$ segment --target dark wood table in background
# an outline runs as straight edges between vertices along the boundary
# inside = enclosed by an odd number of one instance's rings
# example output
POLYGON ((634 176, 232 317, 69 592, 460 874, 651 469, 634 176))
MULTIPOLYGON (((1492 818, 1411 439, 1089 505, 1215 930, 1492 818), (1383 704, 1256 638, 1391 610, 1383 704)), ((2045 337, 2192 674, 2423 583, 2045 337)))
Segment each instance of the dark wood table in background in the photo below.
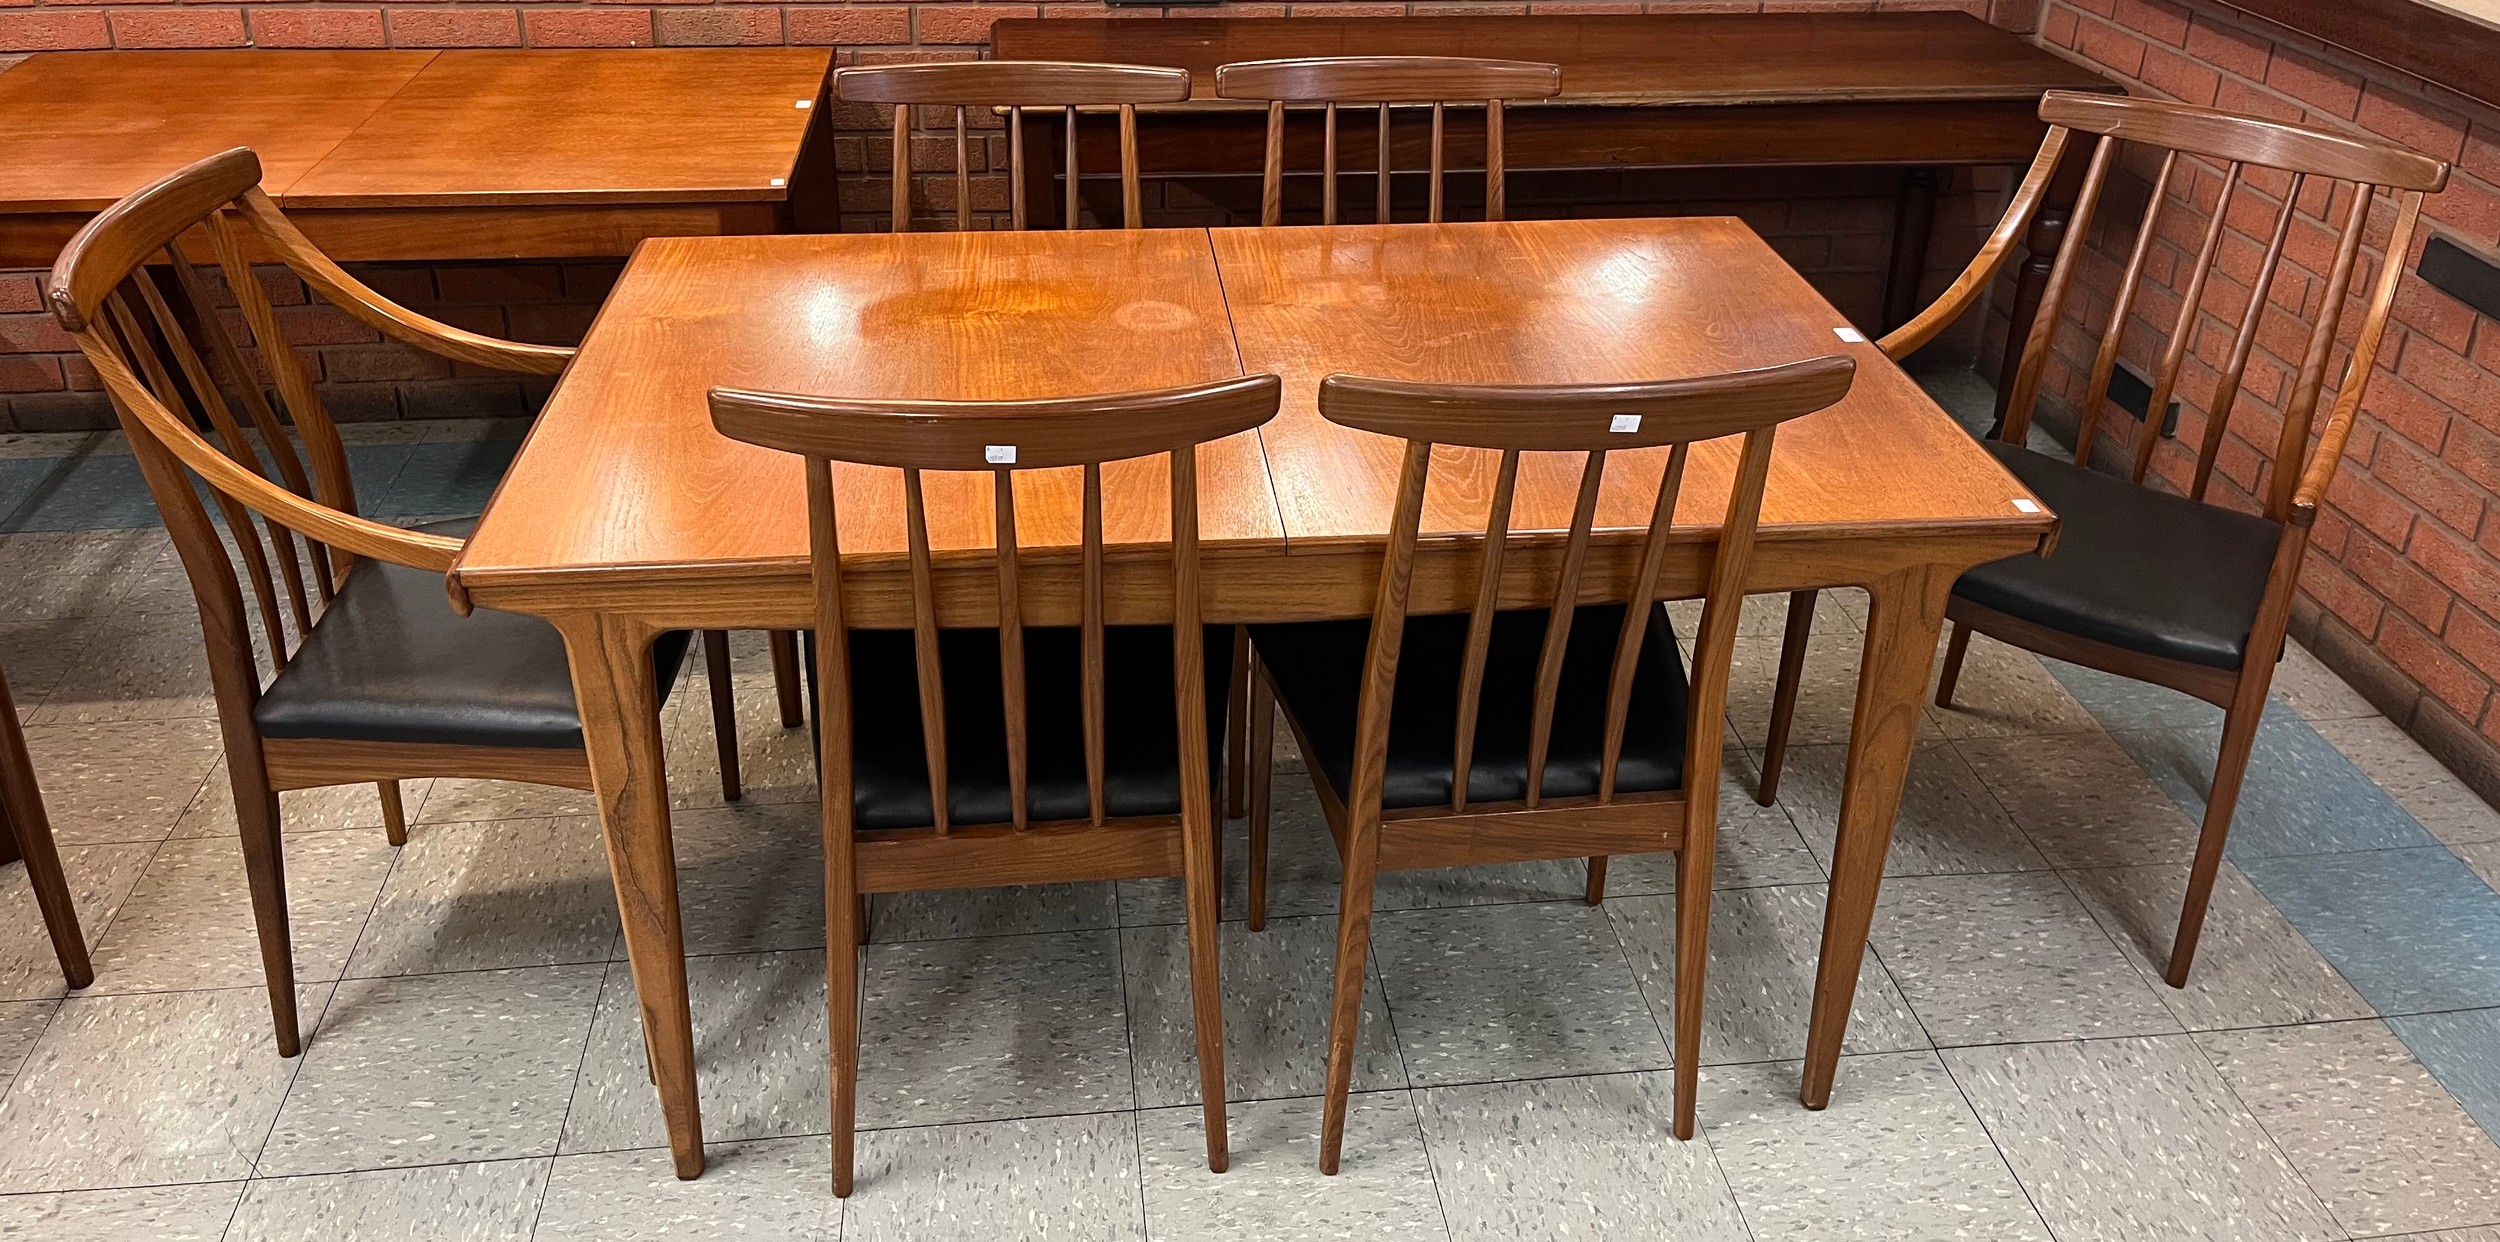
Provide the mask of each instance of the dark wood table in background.
MULTIPOLYGON (((993 27, 997 58, 1123 62, 1183 67, 1193 74, 1192 101, 1142 109, 1154 119, 1140 126, 1141 160, 1149 176, 1256 174, 1264 148, 1264 105, 1213 99, 1215 67, 1235 61, 1337 55, 1460 55, 1543 61, 1562 66, 1562 95, 1550 101, 1520 101, 1506 110, 1506 154, 1512 170, 1650 167, 1889 166, 1905 170, 1884 302, 1884 328, 1916 313, 1940 167, 2027 165, 2046 130, 2035 114, 2040 95, 2054 89, 2117 91, 2117 85, 2010 32, 1959 13, 1904 13, 1464 16, 1399 19, 1335 18, 1010 19, 993 27)), ((1055 214, 1059 143, 1056 112, 1036 109, 1026 119, 1045 127, 1028 141, 1028 202, 1055 214)), ((1287 170, 1316 173, 1320 161, 1316 115, 1289 133, 1287 170)), ((1079 164, 1092 169, 1117 169, 1116 135, 1105 125, 1080 134, 1079 164)), ((1453 160, 1481 150, 1481 118, 1466 112, 1451 116, 1453 160)), ((1425 126, 1417 122, 1395 148, 1401 167, 1424 169, 1425 126)), ((2026 266, 2015 331, 2024 332, 2046 270, 2026 266)), ((1343 141, 1340 170, 1361 173, 1372 169, 1371 142, 1343 141)), ((2041 214, 2044 229, 2060 228, 2073 193, 2073 179, 2041 214)), ((2035 235, 2034 255, 2053 252, 2053 231, 2035 235)))

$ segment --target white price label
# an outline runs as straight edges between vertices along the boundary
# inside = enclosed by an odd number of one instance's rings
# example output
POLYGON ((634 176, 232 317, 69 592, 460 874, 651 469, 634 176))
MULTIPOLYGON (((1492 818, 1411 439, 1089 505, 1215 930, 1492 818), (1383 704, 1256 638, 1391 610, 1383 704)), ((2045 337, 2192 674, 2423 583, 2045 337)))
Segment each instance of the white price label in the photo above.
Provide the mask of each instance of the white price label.
POLYGON ((1633 433, 1639 431, 1642 421, 1642 416, 1637 414, 1616 414, 1611 418, 1610 431, 1614 433, 1633 433))
POLYGON ((1011 465, 1017 462, 1017 447, 1013 445, 986 445, 985 450, 985 459, 990 465, 1011 465))

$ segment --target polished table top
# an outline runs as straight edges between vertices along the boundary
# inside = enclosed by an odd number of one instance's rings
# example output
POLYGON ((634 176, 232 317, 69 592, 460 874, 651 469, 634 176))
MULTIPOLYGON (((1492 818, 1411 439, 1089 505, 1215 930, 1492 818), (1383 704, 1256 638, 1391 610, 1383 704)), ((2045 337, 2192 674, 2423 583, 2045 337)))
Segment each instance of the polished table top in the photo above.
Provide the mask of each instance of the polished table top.
POLYGON ((622 254, 643 236, 777 230, 802 183, 830 192, 809 154, 833 53, 821 48, 561 50, 76 52, 38 54, 0 76, 0 267, 45 265, 88 214, 190 162, 239 145, 261 156, 265 187, 337 259, 436 259, 622 254))
MULTIPOLYGON (((1859 366, 1850 394, 1835 407, 1781 427, 1761 517, 1766 541, 1807 528, 1936 529, 2020 519, 2011 499, 2029 496, 1873 344, 1840 335, 1849 323, 1738 218, 1718 218, 1422 226, 1213 230, 1212 237, 1244 367, 1284 378, 1281 415, 1261 432, 1290 543, 1379 539, 1391 516, 1401 455, 1395 441, 1328 423, 1316 411, 1318 381, 1329 372, 1481 383, 1563 383, 1682 377, 1769 366, 1831 353, 1849 353, 1859 366)), ((1481 532, 1488 513, 1496 454, 1441 447, 1421 526, 1425 534, 1481 532)), ((1577 455, 1526 454, 1514 489, 1514 530, 1567 530, 1581 472, 1577 455)), ((1599 528, 1644 529, 1665 453, 1621 454, 1600 495, 1599 528)), ((1678 509, 1679 524, 1714 528, 1724 511, 1736 440, 1697 447, 1678 509)))
MULTIPOLYGON (((871 397, 1016 398, 1149 388, 1270 369, 1286 376, 1285 411, 1268 427, 1207 450, 1201 523, 1210 555, 1381 539, 1397 466, 1393 445, 1321 422, 1312 407, 1317 379, 1328 372, 1509 382, 1668 378, 1846 351, 1859 361, 1859 382, 1844 402, 1783 429, 1764 513, 1763 541, 1951 531, 2046 534, 2054 519, 2016 508, 2029 495, 1872 345, 1842 338, 1846 321, 1738 220, 1702 218, 1314 228, 659 239, 638 251, 506 479, 458 570, 473 589, 555 582, 804 573, 806 520, 798 459, 727 440, 710 429, 704 393, 720 385, 871 397)), ((880 555, 903 549, 897 475, 861 467, 839 480, 845 551, 880 555)), ((1113 545, 1161 539, 1162 470, 1151 465, 1106 478, 1107 536, 1113 545)), ((1490 471, 1454 449, 1425 520, 1426 536, 1480 533, 1490 471)), ((931 484, 939 548, 989 547, 987 481, 967 475, 931 484)), ((1018 505, 1028 551, 1075 544, 1075 476, 1025 478, 1034 498, 1018 505)), ((1562 527, 1577 460, 1553 458, 1523 469, 1516 530, 1562 527)), ((1700 452, 1683 511, 1707 525, 1724 505, 1725 452, 1700 452)), ((1625 470, 1602 521, 1639 528, 1638 471, 1625 470)))
MULTIPOLYGON (((1136 230, 1069 234, 994 232, 652 239, 637 250, 502 486, 465 562, 478 583, 513 570, 688 566, 759 561, 805 562, 808 525, 799 458, 719 436, 710 425, 705 394, 714 386, 875 397, 964 399, 1061 396, 1196 383, 1241 374, 1204 230, 1136 230)), ((1210 544, 1279 544, 1282 535, 1255 435, 1245 433, 1201 450, 1202 538, 1210 544)), ((1167 470, 1144 459, 1105 468, 1105 538, 1113 545, 1168 539, 1167 470)), ((864 553, 904 548, 900 473, 861 467, 840 475, 844 547, 864 553)), ((989 480, 971 474, 928 476, 932 546, 940 550, 991 546, 989 480)), ((1077 471, 1026 473, 1017 506, 1027 548, 1077 542, 1077 471)))
POLYGON ((826 49, 772 47, 552 51, 470 50, 443 52, 279 197, 288 210, 317 207, 670 201, 686 198, 769 201, 782 199, 831 61, 826 49))
POLYGON ((1178 66, 1193 72, 1193 99, 1212 99, 1216 66, 1237 60, 1346 55, 1456 55, 1543 61, 1563 66, 1563 93, 1552 104, 1666 104, 2032 98, 2049 89, 2111 90, 2107 80, 2012 33, 1959 13, 1905 13, 1576 15, 1559 14, 1376 18, 1173 17, 1151 23, 1117 18, 1008 19, 993 26, 993 43, 1000 58, 1106 61, 1178 66))
POLYGON ((175 52, 67 52, 38 54, 0 76, 0 212, 97 211, 183 165, 239 145, 257 150, 272 194, 291 186, 439 55, 432 51, 292 51, 212 50, 175 52))

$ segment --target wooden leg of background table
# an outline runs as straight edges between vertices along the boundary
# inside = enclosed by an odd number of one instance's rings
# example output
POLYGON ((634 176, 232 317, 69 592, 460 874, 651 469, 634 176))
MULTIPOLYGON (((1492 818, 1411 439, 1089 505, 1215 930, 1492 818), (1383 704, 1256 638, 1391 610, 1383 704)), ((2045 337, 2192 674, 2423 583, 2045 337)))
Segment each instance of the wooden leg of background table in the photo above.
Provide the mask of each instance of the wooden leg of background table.
POLYGON ((1875 908, 1884 863, 1921 720, 1924 694, 1947 598, 1958 572, 1939 566, 1921 566, 1869 585, 1871 600, 1811 1015, 1800 1100, 1816 1110, 1828 1104, 1875 908))
POLYGON ((1890 260, 1885 286, 1881 328, 1887 333, 1912 318, 1922 306, 1920 300, 1932 235, 1940 179, 1937 169, 1922 167, 1905 170, 1898 195, 1890 260))
POLYGON ((591 614, 559 619, 566 641, 631 969, 638 994, 649 1062, 660 1097, 677 1176, 698 1177, 704 1166, 690 1011, 656 685, 650 651, 655 630, 631 619, 591 614))
POLYGON ((1993 438, 2002 428, 2019 369, 2022 354, 2041 305, 2049 276, 2088 167, 2092 142, 2071 142, 2025 235, 2026 257, 2016 269, 2016 284, 1997 382, 1996 424, 1988 434, 1993 438))

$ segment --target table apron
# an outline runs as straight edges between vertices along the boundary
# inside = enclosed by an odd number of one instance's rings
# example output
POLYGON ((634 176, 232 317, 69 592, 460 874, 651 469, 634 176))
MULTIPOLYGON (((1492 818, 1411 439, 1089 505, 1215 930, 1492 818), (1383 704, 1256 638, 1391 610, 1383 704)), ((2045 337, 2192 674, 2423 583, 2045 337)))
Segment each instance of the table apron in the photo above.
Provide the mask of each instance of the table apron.
MULTIPOLYGON (((803 561, 780 566, 751 565, 614 571, 516 581, 463 579, 476 605, 551 617, 597 614, 630 618, 656 629, 796 629, 814 625, 813 598, 803 561)), ((1379 543, 1349 542, 1291 552, 1206 550, 1204 612, 1209 622, 1261 623, 1364 617, 1371 613, 1383 553, 1379 543)), ((2039 550, 2042 530, 1993 525, 1983 529, 1763 543, 1747 580, 1751 594, 1866 584, 1911 567, 1938 564, 1958 572, 1978 563, 2039 550)), ((1158 624, 1170 619, 1169 568, 1165 556, 1141 549, 1106 558, 1106 616, 1114 624, 1158 624)), ((1415 612, 1463 612, 1472 604, 1482 541, 1451 541, 1418 549, 1411 606, 1415 612)), ((853 626, 908 629, 912 623, 908 569, 897 564, 845 562, 845 598, 853 626)), ((985 555, 951 567, 941 561, 934 575, 941 624, 970 627, 996 625, 996 570, 985 555)), ((1078 568, 1072 556, 1027 556, 1019 585, 1026 623, 1071 626, 1077 622, 1078 568)), ((1502 607, 1543 607, 1551 602, 1561 551, 1558 545, 1514 543, 1505 555, 1502 607)), ((1580 597, 1593 602, 1629 596, 1639 549, 1628 542, 1591 546, 1580 597)), ((1695 540, 1673 546, 1660 575, 1659 599, 1694 598, 1704 593, 1711 542, 1695 540)))
MULTIPOLYGON (((2033 98, 1726 105, 1558 105, 1511 109, 1506 113, 1505 150, 1510 168, 1901 165, 1918 166, 2021 164, 2033 157, 2045 132, 2033 98)), ((1263 158, 1266 117, 1259 111, 1175 109, 1140 119, 1140 165, 1150 177, 1256 174, 1263 158)), ((1374 167, 1373 112, 1366 107, 1341 110, 1340 172, 1368 172, 1374 167)), ((1321 116, 1314 110, 1289 111, 1286 163, 1289 172, 1319 172, 1322 153, 1321 116)), ((1482 169, 1482 110, 1459 107, 1447 115, 1449 168, 1482 169)), ((1086 117, 1079 127, 1079 167, 1108 175, 1119 168, 1117 131, 1108 118, 1086 117)), ((1392 124, 1392 159, 1400 170, 1422 171, 1429 161, 1429 129, 1419 116, 1401 110, 1392 124)), ((1028 148, 1055 172, 1060 114, 1055 110, 1030 110, 1028 148)))
MULTIPOLYGON (((599 203, 521 206, 307 207, 287 203, 282 209, 329 257, 340 262, 435 261, 624 257, 645 237, 769 234, 789 231, 789 204, 768 200, 704 203, 599 203)), ((0 214, 0 268, 48 268, 72 236, 94 215, 93 211, 0 214)), ((215 262, 203 231, 194 228, 184 238, 184 252, 198 262, 215 262)), ((255 260, 275 261, 275 255, 261 251, 255 260)))

